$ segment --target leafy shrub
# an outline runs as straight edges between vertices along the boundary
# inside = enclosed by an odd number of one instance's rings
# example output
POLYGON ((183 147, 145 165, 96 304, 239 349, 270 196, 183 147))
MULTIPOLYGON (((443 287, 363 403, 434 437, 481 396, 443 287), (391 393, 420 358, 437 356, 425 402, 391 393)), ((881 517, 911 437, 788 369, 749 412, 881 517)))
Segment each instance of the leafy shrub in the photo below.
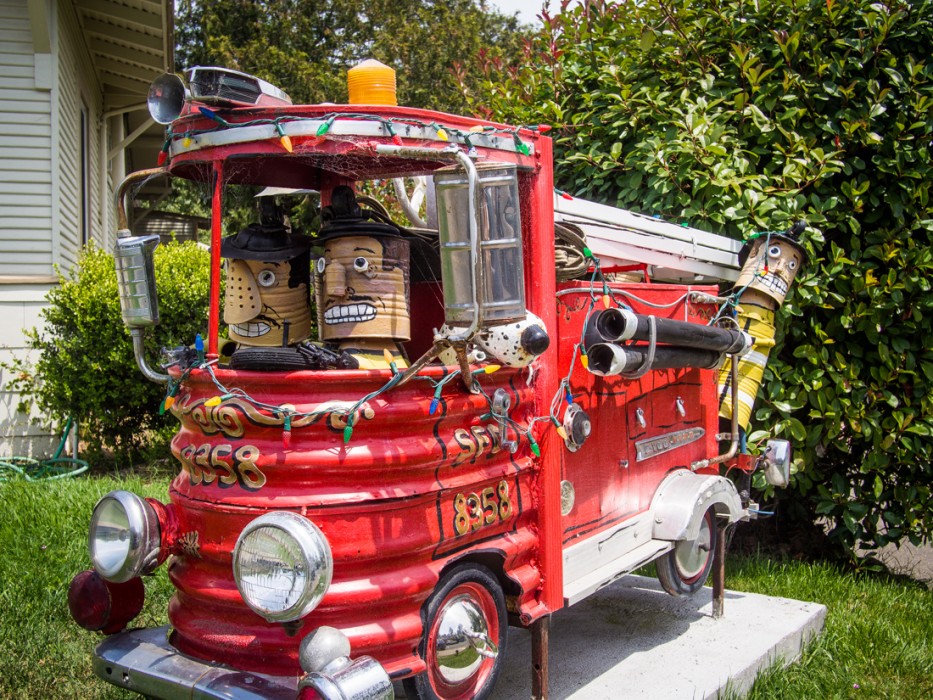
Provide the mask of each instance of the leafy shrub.
MULTIPOLYGON (((78 423, 88 450, 93 454, 107 448, 124 458, 134 458, 140 449, 169 435, 176 422, 171 415, 160 416, 158 410, 165 389, 145 379, 137 368, 128 331, 122 322, 113 256, 98 248, 90 247, 83 251, 75 268, 67 275, 60 274, 60 283, 47 294, 48 307, 41 312, 45 327, 28 331, 28 347, 39 353, 32 368, 20 362, 10 387, 24 393, 23 411, 34 405, 44 418, 61 423, 71 415, 78 423)), ((160 347, 192 343, 196 334, 206 332, 209 282, 209 253, 192 242, 172 243, 156 248, 155 263, 161 323, 145 337, 149 366, 157 367, 160 347)))
POLYGON ((782 230, 798 217, 810 221, 809 262, 781 314, 780 352, 772 359, 759 395, 756 423, 793 440, 797 448, 793 492, 782 496, 812 519, 824 515, 835 525, 833 536, 847 548, 929 536, 933 530, 933 354, 929 339, 933 330, 933 224, 931 144, 933 129, 933 1, 806 0, 671 2, 667 0, 626 0, 618 3, 592 2, 548 18, 517 67, 482 63, 487 82, 469 96, 476 111, 503 121, 554 125, 556 186, 572 193, 738 237, 760 230, 782 230))

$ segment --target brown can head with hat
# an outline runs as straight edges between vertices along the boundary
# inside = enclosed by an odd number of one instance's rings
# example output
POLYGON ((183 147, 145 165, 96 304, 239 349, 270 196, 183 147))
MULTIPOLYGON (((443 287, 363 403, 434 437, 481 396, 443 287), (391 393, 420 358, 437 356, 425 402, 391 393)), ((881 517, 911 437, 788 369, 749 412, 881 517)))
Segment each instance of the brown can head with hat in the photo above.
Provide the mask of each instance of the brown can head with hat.
POLYGON ((349 339, 378 338, 405 341, 410 340, 409 289, 409 242, 398 234, 398 228, 382 222, 366 220, 349 188, 339 187, 334 190, 332 210, 324 213, 330 221, 320 231, 324 255, 316 261, 316 271, 321 282, 321 338, 328 341, 349 339))
POLYGON ((377 365, 381 360, 383 347, 395 356, 397 342, 410 340, 409 241, 400 235, 398 228, 389 223, 371 219, 359 206, 351 189, 343 185, 334 189, 331 206, 324 211, 326 224, 319 233, 323 254, 315 263, 318 294, 320 335, 322 340, 339 343, 341 348, 358 355, 374 355, 377 365))
POLYGON ((310 238, 289 233, 275 215, 269 213, 274 206, 263 203, 263 222, 250 224, 237 234, 224 239, 220 253, 227 261, 224 315, 230 339, 247 346, 278 347, 295 344, 309 338, 311 326, 310 291, 310 238))

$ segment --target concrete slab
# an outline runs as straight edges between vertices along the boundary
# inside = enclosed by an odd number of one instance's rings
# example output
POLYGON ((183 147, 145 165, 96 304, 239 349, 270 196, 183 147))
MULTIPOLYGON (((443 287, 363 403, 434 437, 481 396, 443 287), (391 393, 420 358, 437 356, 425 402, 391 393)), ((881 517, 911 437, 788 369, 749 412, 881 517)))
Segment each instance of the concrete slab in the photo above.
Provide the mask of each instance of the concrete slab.
MULTIPOLYGON (((626 698, 704 699, 717 697, 727 686, 741 696, 751 687, 758 672, 777 662, 788 664, 798 656, 804 644, 822 630, 827 610, 824 605, 726 590, 723 617, 717 620, 711 617, 711 592, 709 588, 691 598, 674 598, 665 593, 654 578, 629 576, 607 587, 573 607, 557 612, 550 621, 550 699, 555 700, 622 700, 626 698)), ((499 700, 527 700, 531 697, 530 632, 512 628, 510 632, 507 660, 493 697, 499 700)))
POLYGON ((933 545, 928 543, 916 547, 904 539, 899 546, 888 545, 876 553, 877 558, 881 560, 893 574, 908 576, 913 579, 924 583, 928 588, 933 589, 933 545))

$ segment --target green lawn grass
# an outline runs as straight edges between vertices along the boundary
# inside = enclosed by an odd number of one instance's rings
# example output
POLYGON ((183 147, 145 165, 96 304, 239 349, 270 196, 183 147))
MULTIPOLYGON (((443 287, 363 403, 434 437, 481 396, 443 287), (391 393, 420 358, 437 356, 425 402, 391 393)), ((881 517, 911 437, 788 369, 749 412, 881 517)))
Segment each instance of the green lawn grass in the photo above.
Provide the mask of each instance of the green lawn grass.
POLYGON ((880 698, 894 700, 928 700, 933 697, 933 593, 923 585, 908 579, 868 573, 854 575, 828 563, 777 562, 762 558, 736 558, 727 569, 727 587, 738 590, 818 602, 827 606, 828 612, 824 629, 818 640, 807 648, 798 662, 786 669, 776 667, 762 674, 747 697, 757 700, 812 698, 880 698))
MULTIPOLYGON (((74 574, 89 566, 86 548, 87 523, 97 498, 114 488, 125 488, 142 495, 165 499, 169 478, 164 471, 145 477, 94 476, 49 483, 0 483, 0 502, 5 507, 0 529, 0 656, 5 661, 0 676, 0 698, 121 698, 133 696, 97 679, 91 671, 90 652, 100 636, 77 628, 67 611, 67 587, 74 574)), ((789 669, 773 669, 762 675, 748 697, 758 699, 886 698, 904 700, 933 698, 933 592, 914 582, 870 574, 856 576, 827 564, 808 564, 794 561, 774 562, 762 557, 729 558, 726 584, 729 588, 820 602, 829 607, 825 631, 789 669)), ((171 588, 163 570, 146 581, 147 602, 137 624, 148 626, 165 624, 171 588)))
MULTIPOLYGON (((0 676, 0 698, 116 698, 137 697, 96 678, 91 671, 90 653, 100 636, 79 628, 71 619, 67 604, 67 590, 72 576, 90 566, 87 550, 87 528, 93 506, 102 495, 116 488, 125 488, 141 495, 166 499, 169 479, 163 473, 153 475, 151 480, 105 476, 35 483, 16 481, 0 484, 0 500, 4 511, 0 521, 0 656, 4 661, 0 676)), ((171 587, 164 572, 146 580, 146 603, 138 622, 145 625, 164 625, 171 587)))

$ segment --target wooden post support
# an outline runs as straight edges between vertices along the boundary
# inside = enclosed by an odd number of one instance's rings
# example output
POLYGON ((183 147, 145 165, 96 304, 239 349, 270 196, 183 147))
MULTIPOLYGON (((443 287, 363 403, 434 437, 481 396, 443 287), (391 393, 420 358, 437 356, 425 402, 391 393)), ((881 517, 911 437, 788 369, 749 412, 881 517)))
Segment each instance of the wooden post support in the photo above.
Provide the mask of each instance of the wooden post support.
POLYGON ((712 617, 717 618, 722 616, 724 611, 725 565, 726 531, 727 526, 720 526, 717 530, 717 540, 714 554, 713 567, 713 578, 712 589, 713 593, 712 610, 712 617))
POLYGON ((535 621, 531 626, 532 676, 532 691, 531 696, 532 700, 548 700, 548 658, 549 626, 550 616, 546 615, 535 621))

